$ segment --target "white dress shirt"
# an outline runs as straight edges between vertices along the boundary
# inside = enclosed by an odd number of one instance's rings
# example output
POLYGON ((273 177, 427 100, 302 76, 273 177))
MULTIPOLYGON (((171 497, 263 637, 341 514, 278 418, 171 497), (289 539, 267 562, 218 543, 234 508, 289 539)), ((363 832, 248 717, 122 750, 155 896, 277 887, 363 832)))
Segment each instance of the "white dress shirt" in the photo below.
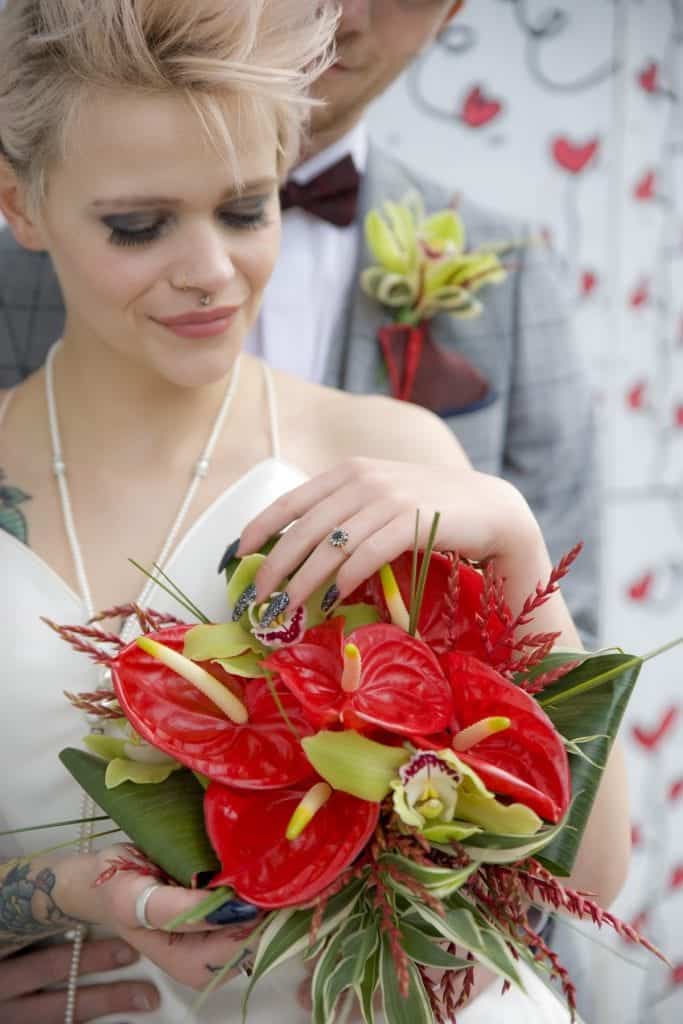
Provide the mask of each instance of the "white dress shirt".
MULTIPOLYGON (((313 382, 322 382, 327 358, 336 327, 342 317, 357 269, 357 255, 361 225, 356 222, 346 227, 338 227, 297 208, 291 208, 283 213, 282 246, 274 272, 265 292, 260 315, 246 342, 246 350, 263 358, 271 365, 313 382)), ((341 139, 294 170, 290 177, 299 184, 305 184, 349 153, 360 174, 365 170, 368 146, 366 130, 359 125, 341 139)))

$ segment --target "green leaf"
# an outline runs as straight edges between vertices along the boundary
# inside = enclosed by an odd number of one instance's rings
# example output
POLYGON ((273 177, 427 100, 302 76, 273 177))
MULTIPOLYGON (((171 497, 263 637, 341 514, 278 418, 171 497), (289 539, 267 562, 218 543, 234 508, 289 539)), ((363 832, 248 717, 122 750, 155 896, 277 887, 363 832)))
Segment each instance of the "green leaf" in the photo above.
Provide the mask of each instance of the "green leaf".
POLYGON ((485 966, 524 991, 524 987, 515 965, 514 958, 499 935, 479 925, 470 909, 462 908, 447 911, 445 920, 430 908, 413 900, 412 907, 423 920, 434 928, 444 939, 468 950, 485 966))
POLYGON ((539 859, 556 875, 567 876, 571 873, 602 773, 601 765, 605 764, 642 665, 642 659, 624 653, 591 656, 543 693, 536 699, 563 737, 570 741, 593 735, 598 736, 585 750, 586 757, 570 757, 573 799, 563 830, 544 850, 539 859))
MULTIPOLYGON (((307 910, 283 910, 273 915, 262 935, 257 951, 250 983, 245 993, 243 1004, 243 1019, 246 1019, 249 998, 257 982, 276 967, 295 956, 304 953, 309 943, 309 933, 314 910, 307 910)), ((340 925, 352 912, 364 883, 362 879, 357 879, 328 900, 318 937, 328 934, 340 925)))
POLYGON ((344 631, 347 635, 354 630, 366 625, 374 624, 380 621, 380 617, 379 613, 373 606, 362 603, 347 605, 340 605, 330 618, 343 617, 345 621, 344 626, 344 631))
POLYGON ((311 984, 312 1018, 313 1024, 327 1024, 329 1012, 326 1005, 325 996, 326 984, 334 972, 342 952, 342 947, 345 940, 350 934, 357 934, 355 928, 358 920, 347 920, 336 934, 328 939, 326 947, 316 965, 311 984))
POLYGON ((403 921, 400 926, 403 947, 408 956, 413 960, 425 966, 447 970, 457 970, 471 967, 471 962, 465 959, 454 956, 422 931, 413 925, 403 921))
POLYGON ((320 1024, 332 1024, 335 1017, 336 1005, 342 994, 352 987, 357 974, 358 962, 355 957, 349 957, 340 961, 329 976, 326 982, 324 992, 324 1017, 320 1020, 320 1024))
POLYGON ((382 995, 384 1018, 387 1024, 433 1024, 433 1017, 430 1004, 421 979, 414 963, 408 960, 409 990, 406 998, 401 994, 388 938, 385 933, 382 937, 380 960, 380 980, 382 995))
POLYGON ((362 978, 355 986, 356 993, 363 1018, 365 1024, 374 1024, 374 1012, 373 999, 379 983, 380 959, 380 946, 379 944, 367 960, 362 978))
POLYGON ((431 867, 419 864, 408 859, 399 854, 385 853, 378 859, 382 865, 393 866, 416 880, 438 898, 444 898, 460 888, 477 868, 478 864, 473 864, 457 871, 449 868, 431 867))
POLYGON ((191 772, 184 770, 174 772, 165 782, 141 786, 127 781, 114 789, 107 789, 105 782, 106 763, 82 750, 67 748, 59 754, 62 763, 91 797, 150 859, 183 886, 192 886, 198 873, 218 871, 219 864, 205 831, 203 812, 203 790, 191 772))
POLYGON ((546 847, 561 834, 566 826, 568 815, 562 821, 531 836, 510 835, 481 832, 462 841, 463 847, 471 858, 478 863, 504 864, 522 860, 535 854, 546 847))

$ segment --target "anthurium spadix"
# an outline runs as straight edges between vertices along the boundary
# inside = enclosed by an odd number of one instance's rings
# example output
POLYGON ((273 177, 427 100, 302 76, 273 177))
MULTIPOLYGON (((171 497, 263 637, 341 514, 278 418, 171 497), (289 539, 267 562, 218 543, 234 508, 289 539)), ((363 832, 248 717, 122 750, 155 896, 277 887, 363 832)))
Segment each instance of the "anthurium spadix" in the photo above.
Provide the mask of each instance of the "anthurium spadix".
POLYGON ((436 657, 424 643, 393 624, 379 623, 361 627, 345 636, 343 620, 335 619, 308 631, 301 642, 272 653, 263 664, 278 677, 302 705, 310 721, 318 728, 338 724, 363 732, 375 726, 402 735, 408 735, 422 731, 437 732, 449 722, 452 709, 452 697, 448 683, 436 657))
MULTIPOLYGON (((119 704, 136 732, 146 741, 187 767, 213 780, 238 787, 271 788, 290 785, 308 777, 312 771, 299 741, 313 731, 298 702, 281 682, 260 678, 247 681, 229 674, 213 663, 202 662, 194 667, 208 672, 216 685, 228 693, 246 711, 243 722, 234 721, 200 689, 169 665, 147 653, 137 642, 122 649, 112 661, 112 680, 119 704)), ((159 631, 144 638, 176 653, 180 659, 189 626, 174 626, 159 631)))

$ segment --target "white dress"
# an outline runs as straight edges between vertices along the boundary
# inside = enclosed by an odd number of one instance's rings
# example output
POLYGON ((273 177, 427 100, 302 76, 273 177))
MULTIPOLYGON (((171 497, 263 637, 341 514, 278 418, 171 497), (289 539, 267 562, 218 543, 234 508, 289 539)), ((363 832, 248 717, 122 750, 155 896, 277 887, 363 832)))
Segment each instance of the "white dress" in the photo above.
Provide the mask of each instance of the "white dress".
MULTIPOLYGON (((86 657, 73 651, 39 620, 41 615, 63 624, 83 623, 87 617, 81 598, 41 558, 10 535, 0 530, 0 674, 3 702, 0 730, 0 771, 3 782, 0 804, 0 831, 80 817, 81 792, 58 760, 58 752, 66 746, 80 746, 87 729, 83 719, 61 693, 93 690, 97 671, 86 657)), ((183 536, 167 563, 167 572, 213 621, 221 621, 225 615, 224 581, 215 569, 225 547, 261 509, 306 479, 302 472, 280 459, 276 411, 272 409, 273 456, 259 463, 220 495, 183 536)), ((150 979, 163 995, 160 1009, 153 1013, 117 1013, 96 1019, 99 1024, 121 1024, 122 1020, 153 1024, 238 1024, 241 1020, 241 1000, 247 983, 241 976, 213 994, 196 1019, 189 1011, 197 993, 171 980, 157 966, 144 959, 133 966, 82 980, 150 979)), ((559 1001, 527 970, 523 971, 528 996, 513 990, 501 999, 497 983, 458 1015, 458 1024, 564 1024, 569 1018, 559 1001)), ((250 1005, 249 1024, 310 1024, 310 1017, 297 1000, 297 990, 306 972, 294 961, 264 979, 256 988, 250 1005)), ((0 862, 74 838, 77 826, 0 838, 0 862)), ((178 614, 178 606, 162 591, 155 589, 148 603, 153 608, 178 614)))

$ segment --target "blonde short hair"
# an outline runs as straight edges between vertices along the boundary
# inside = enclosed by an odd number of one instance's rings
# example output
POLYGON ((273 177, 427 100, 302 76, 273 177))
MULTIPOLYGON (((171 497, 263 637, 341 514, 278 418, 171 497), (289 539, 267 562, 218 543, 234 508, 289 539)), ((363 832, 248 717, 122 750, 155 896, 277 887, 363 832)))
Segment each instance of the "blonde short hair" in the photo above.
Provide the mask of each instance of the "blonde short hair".
POLYGON ((239 113, 276 125, 280 174, 284 174, 297 156, 303 127, 312 102, 308 95, 309 86, 329 64, 338 14, 333 0, 8 0, 0 13, 0 151, 39 200, 45 195, 46 174, 51 164, 63 156, 69 132, 89 88, 113 89, 128 88, 152 95, 174 91, 185 97, 200 117, 212 140, 229 158, 239 178, 237 156, 226 118, 226 101, 237 100, 239 113))

